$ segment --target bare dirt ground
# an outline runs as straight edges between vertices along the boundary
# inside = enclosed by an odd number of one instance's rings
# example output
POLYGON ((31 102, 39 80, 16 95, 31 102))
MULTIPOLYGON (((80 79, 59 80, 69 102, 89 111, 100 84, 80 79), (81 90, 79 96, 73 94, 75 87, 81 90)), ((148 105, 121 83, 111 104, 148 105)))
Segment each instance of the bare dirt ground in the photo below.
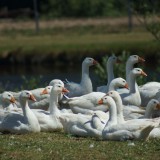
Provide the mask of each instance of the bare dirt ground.
MULTIPOLYGON (((82 19, 64 19, 46 20, 40 20, 39 24, 42 29, 45 28, 64 27, 68 27, 85 26, 95 26, 102 25, 115 26, 128 25, 128 17, 122 17, 120 18, 100 18, 92 19, 94 18, 82 19)), ((0 22, 0 30, 7 29, 34 29, 35 27, 35 22, 33 21, 14 20, 10 19, 4 19, 6 20, 1 19, 0 22)), ((136 17, 133 17, 133 25, 140 25, 140 24, 136 17)))

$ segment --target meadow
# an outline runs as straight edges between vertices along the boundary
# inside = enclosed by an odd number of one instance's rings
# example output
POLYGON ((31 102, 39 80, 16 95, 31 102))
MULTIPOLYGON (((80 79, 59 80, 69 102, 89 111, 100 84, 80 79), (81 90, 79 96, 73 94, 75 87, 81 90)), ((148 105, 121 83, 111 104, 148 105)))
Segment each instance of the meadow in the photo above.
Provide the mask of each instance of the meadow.
POLYGON ((130 160, 135 160, 156 159, 156 160, 160 159, 160 140, 155 139, 146 141, 145 142, 141 141, 128 141, 124 142, 108 141, 101 141, 91 138, 74 137, 61 132, 53 133, 39 133, 24 135, 0 135, 0 159, 6 160, 11 159, 19 160, 32 159, 39 160, 52 159, 57 160, 61 159, 78 160, 82 159, 95 160, 102 159, 100 160, 109 159, 114 159, 119 160, 123 159, 130 160))
MULTIPOLYGON (((35 61, 41 63, 40 59, 45 59, 48 55, 55 58, 63 59, 58 55, 65 54, 63 60, 76 60, 78 53, 78 62, 81 62, 83 56, 100 56, 101 59, 103 55, 114 53, 121 54, 124 50, 132 54, 136 54, 145 56, 149 56, 154 54, 158 55, 160 48, 159 42, 155 41, 151 34, 146 31, 138 22, 134 20, 134 26, 132 32, 128 32, 127 19, 98 19, 94 20, 86 19, 77 20, 47 21, 41 21, 40 26, 40 32, 36 33, 34 29, 34 23, 30 21, 23 22, 19 21, 0 21, 0 57, 4 59, 7 57, 14 56, 16 60, 20 63, 21 59, 26 58, 29 54, 31 59, 35 58, 35 61)), ((11 159, 43 159, 52 159, 56 160, 63 159, 71 160, 86 159, 90 160, 95 159, 114 159, 119 160, 124 159, 129 160, 160 159, 160 139, 149 140, 145 142, 141 141, 111 142, 113 141, 100 141, 93 138, 89 138, 75 137, 71 135, 68 135, 62 132, 55 132, 53 133, 41 133, 22 135, 0 134, 0 159, 6 160, 11 159)))

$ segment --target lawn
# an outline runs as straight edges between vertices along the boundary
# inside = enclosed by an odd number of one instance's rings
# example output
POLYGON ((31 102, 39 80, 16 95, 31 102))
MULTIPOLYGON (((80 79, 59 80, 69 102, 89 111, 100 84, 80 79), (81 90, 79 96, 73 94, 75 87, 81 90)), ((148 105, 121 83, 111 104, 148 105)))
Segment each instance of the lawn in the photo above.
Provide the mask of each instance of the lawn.
POLYGON ((145 142, 141 141, 135 141, 131 142, 131 141, 124 142, 104 141, 100 141, 95 139, 89 138, 74 137, 70 135, 67 135, 63 133, 37 133, 39 134, 17 135, 0 135, 0 159, 6 160, 7 159, 14 159, 18 160, 27 159, 53 159, 57 160, 62 159, 78 160, 79 159, 86 159, 90 160, 95 159, 120 159, 118 160, 125 159, 129 160, 134 159, 140 160, 151 159, 156 159, 156 160, 160 159, 160 140, 150 140, 145 142))

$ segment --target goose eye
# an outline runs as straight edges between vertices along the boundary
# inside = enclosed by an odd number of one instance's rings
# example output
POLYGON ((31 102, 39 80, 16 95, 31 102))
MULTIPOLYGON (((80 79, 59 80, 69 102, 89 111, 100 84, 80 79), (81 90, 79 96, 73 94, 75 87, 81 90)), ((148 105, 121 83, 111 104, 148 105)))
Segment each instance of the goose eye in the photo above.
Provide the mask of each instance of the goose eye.
POLYGON ((137 58, 137 56, 134 56, 134 58, 137 58))
POLYGON ((11 95, 8 95, 8 97, 11 97, 11 95))
POLYGON ((122 82, 125 83, 125 81, 122 82))
POLYGON ((155 104, 156 104, 155 100, 154 103, 155 104))
POLYGON ((111 94, 113 93, 111 92, 110 92, 111 94))
POLYGON ((26 92, 27 95, 30 95, 28 94, 30 93, 26 92))
POLYGON ((105 100, 107 99, 106 97, 105 100))
POLYGON ((62 86, 57 86, 60 88, 62 86))

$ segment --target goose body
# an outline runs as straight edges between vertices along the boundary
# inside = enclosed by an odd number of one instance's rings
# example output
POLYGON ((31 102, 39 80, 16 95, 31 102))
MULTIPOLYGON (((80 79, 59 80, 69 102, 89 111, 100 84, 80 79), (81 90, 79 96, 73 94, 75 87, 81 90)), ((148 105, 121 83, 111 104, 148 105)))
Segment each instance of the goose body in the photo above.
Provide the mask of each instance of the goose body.
POLYGON ((66 81, 65 87, 70 91, 67 95, 69 97, 81 96, 82 95, 87 94, 93 91, 92 84, 91 80, 89 76, 89 67, 93 65, 95 65, 98 63, 92 58, 86 57, 88 58, 85 58, 82 64, 82 73, 81 82, 79 84, 77 83, 66 81))
MULTIPOLYGON (((65 104, 66 102, 70 107, 74 113, 83 113, 83 114, 91 112, 92 112, 93 115, 93 112, 91 111, 95 111, 99 110, 103 111, 107 111, 106 107, 104 105, 100 105, 100 106, 97 104, 98 100, 106 94, 102 92, 91 92, 91 93, 78 97, 68 98, 70 99, 65 100, 65 104)), ((120 78, 115 78, 115 79, 111 81, 109 88, 110 90, 117 89, 119 87, 123 87, 128 88, 128 86, 125 80, 124 79, 119 77, 120 78)))
POLYGON ((139 91, 137 88, 136 77, 141 75, 146 76, 148 75, 141 69, 139 68, 135 68, 131 70, 129 76, 129 93, 126 93, 120 94, 122 98, 123 104, 127 105, 131 105, 140 106, 141 104, 141 99, 139 91))
POLYGON ((32 93, 28 91, 22 91, 19 98, 20 104, 22 108, 23 112, 23 114, 19 113, 12 113, 12 112, 6 115, 0 125, 0 131, 3 132, 7 132, 19 134, 23 134, 31 132, 40 132, 40 127, 37 119, 33 112, 30 109, 28 105, 28 101, 29 99, 34 101, 36 100, 32 93))

